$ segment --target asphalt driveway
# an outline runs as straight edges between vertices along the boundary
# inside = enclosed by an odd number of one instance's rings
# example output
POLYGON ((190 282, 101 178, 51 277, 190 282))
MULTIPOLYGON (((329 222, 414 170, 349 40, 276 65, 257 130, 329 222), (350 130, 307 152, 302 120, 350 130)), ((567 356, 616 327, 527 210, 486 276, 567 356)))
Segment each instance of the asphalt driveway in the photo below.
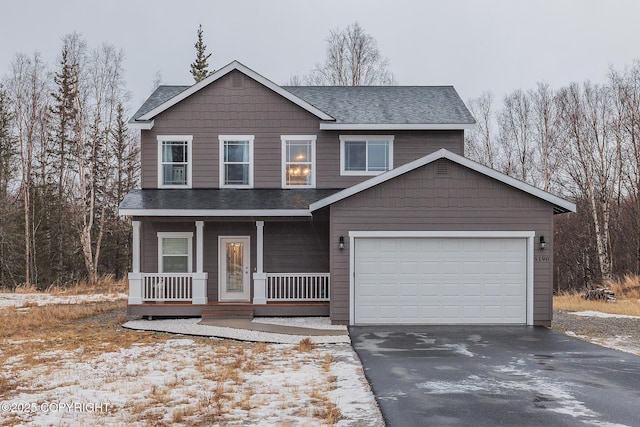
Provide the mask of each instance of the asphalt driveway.
POLYGON ((388 426, 393 427, 418 426, 565 426, 587 425, 612 427, 640 425, 640 357, 590 344, 541 327, 513 326, 378 326, 374 327, 349 327, 352 341, 388 426))

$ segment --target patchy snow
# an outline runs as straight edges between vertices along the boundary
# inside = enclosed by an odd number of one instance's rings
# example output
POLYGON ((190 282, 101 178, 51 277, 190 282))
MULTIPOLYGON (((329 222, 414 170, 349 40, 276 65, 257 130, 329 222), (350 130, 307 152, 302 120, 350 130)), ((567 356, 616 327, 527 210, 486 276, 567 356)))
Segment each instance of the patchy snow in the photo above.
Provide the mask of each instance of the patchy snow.
POLYGON ((640 355, 640 345, 638 345, 636 340, 628 336, 618 336, 606 338, 601 338, 577 334, 572 331, 564 331, 565 334, 573 337, 609 348, 633 354, 640 355))
MULTIPOLYGON (((194 424, 264 426, 296 425, 315 426, 326 425, 370 427, 384 426, 384 421, 363 372, 362 365, 351 346, 345 327, 330 325, 327 319, 287 319, 286 325, 318 329, 345 330, 345 335, 310 337, 318 346, 305 352, 296 345, 305 337, 199 325, 198 318, 129 322, 128 326, 148 330, 154 329, 182 334, 168 339, 164 336, 127 345, 109 341, 95 343, 95 347, 105 347, 104 352, 85 352, 82 348, 41 351, 34 353, 21 352, 3 360, 0 381, 5 387, 0 392, 0 424, 36 426, 107 425, 190 425, 194 424), (187 336, 187 334, 234 338, 243 340, 284 343, 266 344, 187 336)), ((56 297, 46 294, 0 294, 0 311, 9 313, 47 304, 69 304, 121 299, 127 295, 85 295, 56 297)), ((4 345, 18 346, 47 339, 13 338, 0 341, 0 357, 4 345)), ((140 334, 135 330, 123 330, 122 334, 140 334)))
POLYGON ((640 316, 625 315, 619 314, 615 314, 607 313, 596 311, 581 311, 579 312, 568 312, 571 314, 578 316, 585 317, 608 318, 619 318, 636 319, 640 319, 640 316))
POLYGON ((19 308, 27 308, 31 306, 41 306, 53 304, 76 304, 106 301, 113 301, 123 299, 127 299, 128 295, 123 293, 113 294, 86 294, 66 296, 55 296, 45 293, 24 294, 18 293, 0 293, 0 308, 12 307, 19 308))
POLYGON ((516 360, 506 365, 493 367, 494 376, 485 376, 471 375, 464 379, 457 381, 427 381, 417 384, 417 387, 422 389, 431 394, 471 394, 484 393, 494 395, 511 395, 515 392, 526 392, 535 395, 537 399, 543 402, 547 410, 570 416, 575 419, 580 419, 590 423, 599 422, 596 418, 600 417, 600 414, 588 408, 570 392, 576 385, 555 381, 550 381, 542 375, 519 368, 520 363, 516 360))
MULTIPOLYGON (((142 320, 129 321, 122 326, 131 329, 166 332, 198 336, 205 336, 234 339, 244 341, 263 342, 289 344, 293 344, 297 343, 304 337, 298 335, 278 334, 274 333, 207 325, 199 324, 201 318, 184 318, 180 319, 142 320)), ((313 336, 309 337, 313 343, 319 344, 342 343, 351 343, 348 334, 343 335, 313 336)))
POLYGON ((18 387, 3 397, 2 408, 5 414, 10 411, 11 421, 24 425, 143 425, 160 423, 189 425, 210 421, 217 425, 323 425, 327 402, 336 406, 340 413, 337 426, 383 426, 384 422, 363 374, 361 365, 351 347, 345 344, 318 347, 310 352, 301 352, 291 345, 273 344, 259 350, 258 345, 197 338, 175 338, 153 344, 135 345, 88 359, 82 357, 82 352, 58 350, 44 353, 40 357, 57 362, 43 364, 23 363, 14 358, 3 365, 4 374, 18 387))

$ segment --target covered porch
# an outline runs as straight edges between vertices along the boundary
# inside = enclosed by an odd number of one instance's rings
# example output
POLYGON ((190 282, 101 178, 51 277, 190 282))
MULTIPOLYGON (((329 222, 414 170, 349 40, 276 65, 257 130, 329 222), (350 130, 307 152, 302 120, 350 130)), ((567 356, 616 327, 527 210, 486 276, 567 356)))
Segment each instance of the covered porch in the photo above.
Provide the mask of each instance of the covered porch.
POLYGON ((329 214, 328 209, 310 212, 309 205, 338 191, 321 189, 146 189, 131 191, 120 206, 120 214, 131 217, 133 229, 132 271, 129 275, 129 313, 162 316, 197 316, 207 307, 235 304, 254 307, 256 314, 309 316, 328 315, 332 291, 329 264, 331 248, 336 249, 329 241, 329 214))

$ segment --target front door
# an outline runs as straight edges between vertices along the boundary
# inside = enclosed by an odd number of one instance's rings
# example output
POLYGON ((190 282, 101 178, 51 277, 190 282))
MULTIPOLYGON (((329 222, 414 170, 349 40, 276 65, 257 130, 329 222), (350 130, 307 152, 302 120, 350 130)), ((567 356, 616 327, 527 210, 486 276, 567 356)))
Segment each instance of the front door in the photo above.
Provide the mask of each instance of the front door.
POLYGON ((240 237, 219 237, 219 301, 228 301, 243 302, 250 301, 250 239, 247 235, 240 237))

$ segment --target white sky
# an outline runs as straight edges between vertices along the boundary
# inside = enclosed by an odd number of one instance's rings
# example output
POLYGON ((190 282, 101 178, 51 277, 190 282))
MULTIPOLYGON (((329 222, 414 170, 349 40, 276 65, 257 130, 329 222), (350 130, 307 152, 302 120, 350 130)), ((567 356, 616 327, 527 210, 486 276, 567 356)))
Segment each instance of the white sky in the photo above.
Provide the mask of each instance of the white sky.
POLYGON ((62 35, 76 31, 87 39, 90 48, 106 42, 124 49, 127 85, 133 95, 130 107, 134 111, 150 92, 155 73, 160 70, 163 84, 192 84, 189 66, 195 56, 194 45, 198 23, 203 25, 211 66, 217 69, 236 59, 278 84, 284 84, 293 75, 306 73, 324 59, 326 40, 330 29, 343 28, 357 20, 366 31, 375 37, 384 56, 388 57, 393 72, 401 85, 454 85, 465 101, 490 89, 498 98, 515 89, 531 89, 539 81, 547 81, 554 89, 575 81, 604 82, 610 66, 621 69, 640 57, 640 0, 460 0, 441 1, 401 0, 382 1, 364 0, 236 0, 230 1, 176 0, 25 0, 13 1, 5 0, 0 8, 0 75, 5 75, 16 52, 41 52, 44 60, 54 65, 60 50, 62 35))

